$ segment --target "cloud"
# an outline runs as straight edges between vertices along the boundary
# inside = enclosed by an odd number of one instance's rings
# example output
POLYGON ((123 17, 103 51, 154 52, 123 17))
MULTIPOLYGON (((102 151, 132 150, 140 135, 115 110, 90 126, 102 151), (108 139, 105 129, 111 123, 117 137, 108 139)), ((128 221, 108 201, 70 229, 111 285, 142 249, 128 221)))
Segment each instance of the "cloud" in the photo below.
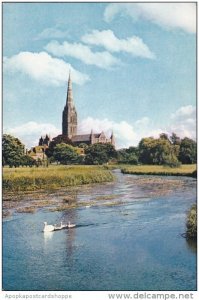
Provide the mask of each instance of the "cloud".
POLYGON ((60 59, 54 58, 45 52, 36 53, 30 52, 20 52, 20 53, 9 58, 4 56, 3 67, 3 71, 11 73, 21 73, 29 76, 35 80, 42 82, 44 84, 58 86, 64 85, 70 69, 71 71, 74 82, 81 85, 85 83, 89 79, 88 75, 81 73, 75 69, 68 63, 60 59))
POLYGON ((93 129, 94 132, 99 132, 104 131, 109 137, 113 129, 116 140, 116 148, 123 148, 131 146, 137 146, 140 140, 145 137, 151 137, 158 138, 161 133, 166 133, 170 136, 174 132, 182 138, 187 137, 194 139, 196 139, 196 110, 194 106, 188 105, 180 108, 168 118, 169 122, 167 125, 160 127, 155 126, 152 120, 147 117, 146 116, 138 120, 133 123, 129 123, 125 121, 116 122, 108 119, 96 119, 89 117, 81 121, 79 127, 79 133, 88 133, 93 129))
MULTIPOLYGON (((154 124, 152 120, 145 116, 131 124, 124 120, 117 122, 107 119, 109 118, 101 119, 95 119, 92 117, 88 117, 79 122, 78 129, 78 134, 88 134, 92 130, 96 133, 103 131, 109 138, 113 130, 116 140, 116 149, 132 146, 137 146, 140 140, 145 137, 153 136, 154 138, 158 138, 160 133, 165 132, 170 136, 174 132, 182 138, 187 137, 194 139, 196 139, 196 107, 189 105, 180 108, 168 118, 169 122, 165 127, 157 128, 154 124)), ((29 148, 38 144, 39 137, 42 135, 49 134, 52 138, 60 134, 60 130, 50 123, 38 123, 33 121, 15 127, 5 128, 3 132, 13 135, 18 138, 29 148)))
POLYGON ((126 39, 118 39, 115 35, 111 30, 102 30, 104 31, 93 30, 92 33, 84 35, 82 38, 82 41, 89 44, 93 45, 102 46, 106 49, 111 52, 125 52, 135 56, 143 57, 152 59, 156 57, 155 56, 150 50, 146 44, 142 41, 142 39, 136 36, 133 36, 126 39))
POLYGON ((104 19, 109 23, 116 15, 120 13, 129 15, 135 21, 139 19, 144 19, 156 24, 164 28, 169 29, 181 29, 189 33, 196 33, 196 3, 125 3, 112 3, 107 6, 104 13, 104 19))
POLYGON ((60 134, 60 130, 57 129, 53 124, 47 123, 39 123, 31 121, 26 123, 25 123, 15 127, 5 128, 4 129, 4 133, 10 134, 18 138, 29 148, 38 144, 39 139, 41 135, 45 135, 48 134, 52 137, 51 138, 60 134))
POLYGON ((186 137, 184 136, 194 139, 196 139, 196 109, 195 107, 191 105, 186 105, 188 106, 184 106, 178 109, 175 113, 171 114, 170 121, 171 119, 171 125, 169 126, 169 130, 174 132, 180 136, 181 137, 186 137))
POLYGON ((100 133, 98 132, 104 131, 108 138, 110 136, 113 130, 116 140, 116 148, 127 147, 131 145, 132 145, 136 137, 134 130, 132 125, 131 125, 125 121, 117 122, 112 121, 108 119, 95 119, 91 117, 88 117, 80 122, 79 131, 79 133, 86 133, 91 132, 92 129, 95 133, 100 133))
POLYGON ((67 31, 63 31, 59 29, 55 28, 47 28, 45 29, 36 36, 35 40, 54 39, 52 38, 59 39, 63 38, 67 36, 68 36, 68 32, 67 31))
POLYGON ((86 64, 90 65, 94 65, 101 68, 109 68, 113 66, 114 65, 119 63, 119 60, 106 51, 102 52, 92 52, 90 48, 87 46, 80 43, 73 43, 73 44, 66 41, 62 44, 61 44, 56 41, 52 41, 45 46, 45 50, 59 57, 68 56, 70 56, 80 60, 86 64))

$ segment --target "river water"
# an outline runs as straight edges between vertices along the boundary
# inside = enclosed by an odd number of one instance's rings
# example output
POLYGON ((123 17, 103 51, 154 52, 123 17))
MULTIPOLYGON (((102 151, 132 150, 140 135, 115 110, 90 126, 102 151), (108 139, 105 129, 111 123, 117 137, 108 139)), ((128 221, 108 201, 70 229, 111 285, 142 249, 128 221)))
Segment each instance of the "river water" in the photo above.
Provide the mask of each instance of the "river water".
POLYGON ((3 222, 3 290, 67 290, 71 291, 76 290, 162 290, 196 290, 196 244, 187 242, 181 235, 185 230, 186 214, 192 204, 196 202, 196 179, 181 177, 165 177, 124 175, 115 170, 116 181, 112 183, 81 187, 77 193, 77 201, 86 201, 87 205, 77 208, 53 212, 44 207, 33 214, 17 213, 3 222), (76 223, 76 228, 62 230, 46 234, 42 232, 44 220, 52 224, 62 221, 76 223), (97 199, 100 205, 93 204, 92 199, 97 199), (88 201, 91 201, 92 205, 88 207, 88 201))

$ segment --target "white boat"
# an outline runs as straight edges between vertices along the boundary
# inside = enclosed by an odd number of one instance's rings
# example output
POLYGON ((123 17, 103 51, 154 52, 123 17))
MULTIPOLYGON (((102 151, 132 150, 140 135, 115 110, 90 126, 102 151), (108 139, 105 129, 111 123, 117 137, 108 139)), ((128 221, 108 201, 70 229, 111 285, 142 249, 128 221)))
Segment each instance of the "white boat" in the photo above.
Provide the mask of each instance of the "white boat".
POLYGON ((48 225, 47 222, 44 222, 44 227, 43 231, 46 232, 51 232, 55 230, 55 227, 52 225, 48 225))

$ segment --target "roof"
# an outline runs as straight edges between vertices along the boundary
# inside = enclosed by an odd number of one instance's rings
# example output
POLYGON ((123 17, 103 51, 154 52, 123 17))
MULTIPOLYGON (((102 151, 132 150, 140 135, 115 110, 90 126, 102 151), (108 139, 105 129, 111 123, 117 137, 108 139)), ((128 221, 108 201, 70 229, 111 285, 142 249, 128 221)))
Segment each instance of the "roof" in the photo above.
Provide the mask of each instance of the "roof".
POLYGON ((82 135, 78 135, 74 136, 71 138, 72 142, 83 142, 81 143, 86 142, 90 141, 91 137, 91 135, 89 134, 84 134, 82 135))

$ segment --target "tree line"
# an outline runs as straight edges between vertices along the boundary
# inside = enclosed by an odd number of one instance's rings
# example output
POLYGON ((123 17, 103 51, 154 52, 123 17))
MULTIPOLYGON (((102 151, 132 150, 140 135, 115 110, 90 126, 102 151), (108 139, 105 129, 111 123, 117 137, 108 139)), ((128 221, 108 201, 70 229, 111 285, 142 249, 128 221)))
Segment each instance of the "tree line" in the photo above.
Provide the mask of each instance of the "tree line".
POLYGON ((173 167, 177 167, 181 164, 192 164, 196 163, 197 157, 197 145, 195 141, 191 139, 186 137, 182 139, 174 133, 169 137, 167 134, 163 133, 158 138, 150 137, 144 138, 139 142, 138 147, 130 147, 127 149, 122 149, 118 151, 118 162, 121 163, 136 164, 161 165, 165 165, 173 167))
MULTIPOLYGON (((61 138, 60 136, 55 138, 50 142, 49 146, 45 151, 48 163, 71 164, 84 164, 93 165, 104 164, 109 162, 127 164, 137 164, 166 165, 172 167, 176 167, 181 164, 191 164, 196 163, 197 153, 196 141, 186 137, 182 139, 174 133, 169 137, 166 133, 161 133, 159 138, 149 137, 141 139, 137 147, 132 147, 121 149, 116 151, 114 147, 110 143, 105 144, 99 143, 91 145, 80 144, 78 148, 70 144, 70 141, 61 138)), ((9 165, 10 167, 27 166, 38 166, 42 164, 41 159, 36 160, 24 153, 24 146, 19 139, 5 133, 3 136, 2 151, 2 161, 3 165, 9 165)))

